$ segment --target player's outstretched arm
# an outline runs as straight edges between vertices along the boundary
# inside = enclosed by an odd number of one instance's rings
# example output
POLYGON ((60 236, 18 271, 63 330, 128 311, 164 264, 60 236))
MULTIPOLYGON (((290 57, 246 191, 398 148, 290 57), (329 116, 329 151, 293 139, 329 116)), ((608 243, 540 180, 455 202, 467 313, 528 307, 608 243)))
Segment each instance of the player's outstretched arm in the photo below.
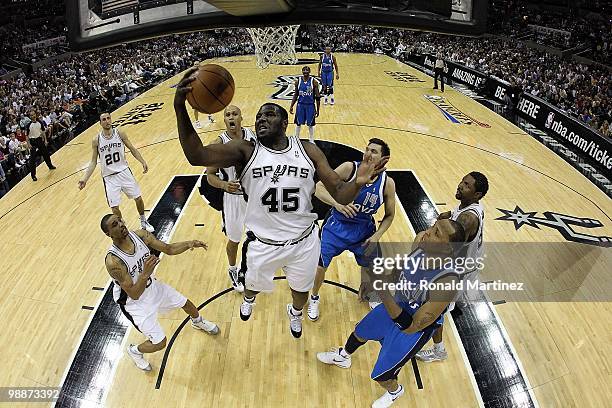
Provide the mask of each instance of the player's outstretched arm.
POLYGON ((152 234, 145 230, 139 230, 135 232, 143 241, 150 248, 169 255, 177 255, 194 248, 202 248, 207 249, 207 244, 199 240, 195 240, 172 243, 166 243, 159 240, 152 234))
POLYGON ((227 167, 246 164, 247 159, 253 151, 253 146, 249 143, 243 140, 235 140, 225 144, 217 144, 204 146, 193 126, 189 117, 185 104, 186 96, 191 90, 190 83, 196 78, 191 75, 197 71, 198 67, 193 67, 187 71, 183 78, 178 85, 175 93, 174 106, 177 122, 179 138, 183 151, 189 163, 195 166, 204 166, 227 167))
POLYGON ((90 162, 82 179, 78 183, 79 189, 83 189, 85 187, 88 180, 91 176, 97 164, 98 154, 98 141, 97 137, 92 139, 92 156, 90 162))

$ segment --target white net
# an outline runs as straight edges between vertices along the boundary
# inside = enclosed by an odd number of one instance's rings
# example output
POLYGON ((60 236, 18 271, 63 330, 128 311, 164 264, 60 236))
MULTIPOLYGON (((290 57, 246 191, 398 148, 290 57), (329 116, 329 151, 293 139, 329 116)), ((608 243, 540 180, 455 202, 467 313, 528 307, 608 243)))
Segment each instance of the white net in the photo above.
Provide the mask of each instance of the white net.
POLYGON ((295 44, 297 32, 299 25, 293 25, 289 26, 285 26, 258 28, 246 28, 255 44, 256 63, 259 68, 263 69, 267 68, 270 64, 296 64, 298 60, 295 51, 295 44))

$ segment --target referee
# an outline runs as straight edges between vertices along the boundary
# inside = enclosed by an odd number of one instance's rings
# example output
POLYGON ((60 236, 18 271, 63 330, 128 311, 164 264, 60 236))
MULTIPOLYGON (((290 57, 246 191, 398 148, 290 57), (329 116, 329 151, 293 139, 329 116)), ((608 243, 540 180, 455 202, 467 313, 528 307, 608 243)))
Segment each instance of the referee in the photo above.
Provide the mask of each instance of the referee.
POLYGON ((438 89, 438 78, 440 78, 441 86, 441 91, 444 92, 444 75, 447 70, 447 66, 442 56, 442 52, 438 52, 436 56, 435 66, 434 71, 434 89, 438 89))
POLYGON ((34 114, 33 120, 29 126, 29 131, 27 137, 28 144, 31 146, 30 159, 29 163, 32 180, 37 182, 36 173, 36 160, 41 154, 50 171, 56 169, 52 163, 47 148, 47 139, 41 122, 42 118, 40 114, 34 114))

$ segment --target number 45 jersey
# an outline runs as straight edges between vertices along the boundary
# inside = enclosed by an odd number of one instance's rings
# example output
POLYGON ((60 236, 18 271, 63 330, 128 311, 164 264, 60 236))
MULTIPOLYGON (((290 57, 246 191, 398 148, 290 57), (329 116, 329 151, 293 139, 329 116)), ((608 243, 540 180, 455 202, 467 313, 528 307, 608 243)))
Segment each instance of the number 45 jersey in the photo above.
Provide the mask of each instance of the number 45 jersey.
POLYGON ((100 161, 102 176, 104 177, 119 173, 128 168, 128 164, 125 158, 125 147, 117 129, 112 129, 110 138, 105 137, 102 130, 98 135, 98 153, 100 161))
POLYGON ((285 241, 297 238, 314 223, 318 216, 312 210, 312 199, 315 189, 315 167, 305 151, 300 140, 294 136, 288 136, 288 147, 278 151, 267 148, 257 140, 253 154, 242 172, 240 181, 247 200, 245 223, 246 227, 258 237, 274 241, 285 241))

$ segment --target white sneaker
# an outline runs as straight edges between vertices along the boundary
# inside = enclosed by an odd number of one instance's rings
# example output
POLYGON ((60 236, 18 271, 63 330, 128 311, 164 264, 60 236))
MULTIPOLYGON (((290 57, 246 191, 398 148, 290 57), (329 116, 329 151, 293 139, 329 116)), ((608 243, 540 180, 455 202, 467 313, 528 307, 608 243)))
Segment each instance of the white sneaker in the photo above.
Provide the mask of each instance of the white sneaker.
POLYGON ((208 117, 210 123, 214 123, 215 122, 212 116, 210 114, 208 117))
POLYGON ((231 268, 233 267, 229 267, 228 270, 228 274, 230 278, 232 286, 234 290, 241 293, 244 292, 244 286, 241 281, 240 283, 239 276, 239 271, 237 267, 231 268))
POLYGON ((191 323, 192 327, 199 330, 202 330, 209 334, 213 335, 217 335, 220 331, 219 327, 214 323, 206 320, 202 318, 199 322, 194 322, 192 319, 191 323))
POLYGON ((419 351, 416 355, 416 358, 424 362, 428 362, 441 361, 446 360, 448 356, 446 351, 438 351, 433 348, 419 351))
POLYGON ((381 302, 369 302, 369 306, 371 310, 372 310, 378 306, 379 305, 383 303, 381 302))
POLYGON ((334 105, 335 103, 335 102, 334 98, 331 98, 330 101, 330 105, 334 105))
POLYGON ((200 129, 202 128, 201 124, 199 120, 198 120, 194 122, 196 129, 200 129))
POLYGON ((142 353, 137 353, 132 351, 131 349, 134 345, 130 344, 127 348, 127 353, 132 359, 137 367, 142 370, 147 371, 151 371, 152 369, 150 363, 145 360, 142 353))
POLYGON ((155 231, 154 227, 146 220, 142 221, 141 222, 141 229, 143 229, 151 233, 155 231))
POLYGON ((255 304, 255 302, 248 302, 244 299, 243 302, 240 307, 240 316, 243 321, 248 321, 252 313, 253 307, 255 304))
POLYGON ((343 357, 340 353, 340 348, 334 348, 329 351, 317 353, 317 359, 323 363, 331 365, 335 365, 341 368, 346 368, 346 369, 351 367, 351 356, 343 357))
POLYGON ((391 406, 398 398, 404 394, 404 387, 400 385, 400 389, 397 393, 393 394, 389 393, 388 391, 384 394, 372 404, 372 408, 387 408, 391 406))
POLYGON ((311 321, 315 321, 318 320, 319 316, 319 307, 320 299, 316 299, 316 300, 311 297, 309 301, 307 312, 308 317, 311 321))
POLYGON ((300 338, 302 334, 302 326, 303 314, 296 316, 291 312, 292 308, 293 308, 291 303, 287 305, 287 313, 290 320, 290 330, 292 335, 296 338, 300 338))
POLYGON ((326 97, 324 97, 324 105, 327 105, 328 103, 328 98, 326 97))

